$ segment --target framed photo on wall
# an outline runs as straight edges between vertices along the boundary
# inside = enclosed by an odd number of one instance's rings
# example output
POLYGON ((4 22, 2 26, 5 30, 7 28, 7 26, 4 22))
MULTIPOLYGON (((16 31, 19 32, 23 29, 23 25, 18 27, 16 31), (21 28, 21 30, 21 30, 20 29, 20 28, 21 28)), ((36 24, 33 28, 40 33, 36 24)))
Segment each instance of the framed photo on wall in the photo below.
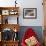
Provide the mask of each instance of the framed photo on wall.
POLYGON ((37 8, 24 8, 23 11, 23 18, 28 19, 36 19, 37 17, 37 8))

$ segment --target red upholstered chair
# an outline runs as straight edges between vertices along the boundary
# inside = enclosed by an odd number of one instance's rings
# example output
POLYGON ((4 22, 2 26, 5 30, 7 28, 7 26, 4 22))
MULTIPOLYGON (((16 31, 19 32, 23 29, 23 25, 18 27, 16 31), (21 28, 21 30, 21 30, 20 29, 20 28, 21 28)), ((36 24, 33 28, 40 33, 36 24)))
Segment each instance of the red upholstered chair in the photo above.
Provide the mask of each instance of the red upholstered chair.
MULTIPOLYGON (((34 31, 32 28, 28 28, 25 33, 23 38, 22 38, 21 46, 41 46, 41 44, 39 43, 39 41, 38 41, 36 33, 34 31), (30 41, 29 39, 31 38, 32 41, 33 38, 32 37, 33 36, 34 38, 36 38, 36 44, 35 45, 27 45, 28 43, 26 40, 28 39, 30 41), (25 41, 26 41, 26 42, 25 41), (26 43, 27 42, 27 43, 26 43)), ((30 44, 32 43, 30 42, 30 44)))

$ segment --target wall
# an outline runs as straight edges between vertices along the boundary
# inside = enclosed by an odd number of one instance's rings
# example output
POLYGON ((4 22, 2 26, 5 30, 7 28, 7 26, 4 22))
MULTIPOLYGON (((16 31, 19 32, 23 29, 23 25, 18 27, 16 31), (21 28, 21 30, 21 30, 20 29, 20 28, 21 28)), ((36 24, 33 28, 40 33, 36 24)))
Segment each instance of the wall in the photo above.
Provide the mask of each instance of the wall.
MULTIPOLYGON (((43 26, 43 11, 42 0, 17 0, 17 2, 18 4, 16 5, 20 7, 19 12, 19 16, 20 14, 19 19, 19 24, 22 26, 43 26), (23 8, 37 8, 37 19, 23 19, 23 8), (28 22, 27 23, 27 21, 28 21, 28 22)), ((10 1, 6 0, 0 0, 0 6, 4 7, 5 5, 5 7, 9 6, 7 7, 11 6, 15 6, 15 5, 14 1, 16 0, 8 0, 10 1)))
POLYGON ((21 10, 21 13, 20 12, 21 16, 20 16, 20 20, 21 20, 20 23, 21 23, 21 25, 25 26, 26 25, 26 26, 42 26, 43 25, 43 9, 42 10, 43 6, 42 6, 42 0, 26 0, 22 2, 20 1, 21 2, 22 10, 21 10), (23 18, 23 8, 37 8, 37 19, 22 19, 23 18), (22 22, 21 21, 22 21, 22 22))

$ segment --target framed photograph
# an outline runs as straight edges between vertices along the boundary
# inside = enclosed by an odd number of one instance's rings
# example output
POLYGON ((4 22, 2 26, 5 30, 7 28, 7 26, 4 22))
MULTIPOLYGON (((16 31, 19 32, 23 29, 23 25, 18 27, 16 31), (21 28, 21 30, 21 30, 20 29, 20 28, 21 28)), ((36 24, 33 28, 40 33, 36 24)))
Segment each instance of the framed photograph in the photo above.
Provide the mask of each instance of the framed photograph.
POLYGON ((24 8, 23 11, 23 18, 28 19, 36 19, 37 17, 37 8, 24 8))
POLYGON ((9 15, 9 10, 2 10, 2 15, 9 15))

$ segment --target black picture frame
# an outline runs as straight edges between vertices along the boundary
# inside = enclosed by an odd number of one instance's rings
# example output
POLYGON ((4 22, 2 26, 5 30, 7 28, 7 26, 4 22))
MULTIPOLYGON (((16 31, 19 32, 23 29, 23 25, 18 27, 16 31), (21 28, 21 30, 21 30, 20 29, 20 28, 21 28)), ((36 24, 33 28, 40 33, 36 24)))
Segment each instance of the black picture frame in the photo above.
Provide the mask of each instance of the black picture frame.
POLYGON ((37 8, 23 8, 23 18, 26 19, 36 19, 37 17, 37 8))

